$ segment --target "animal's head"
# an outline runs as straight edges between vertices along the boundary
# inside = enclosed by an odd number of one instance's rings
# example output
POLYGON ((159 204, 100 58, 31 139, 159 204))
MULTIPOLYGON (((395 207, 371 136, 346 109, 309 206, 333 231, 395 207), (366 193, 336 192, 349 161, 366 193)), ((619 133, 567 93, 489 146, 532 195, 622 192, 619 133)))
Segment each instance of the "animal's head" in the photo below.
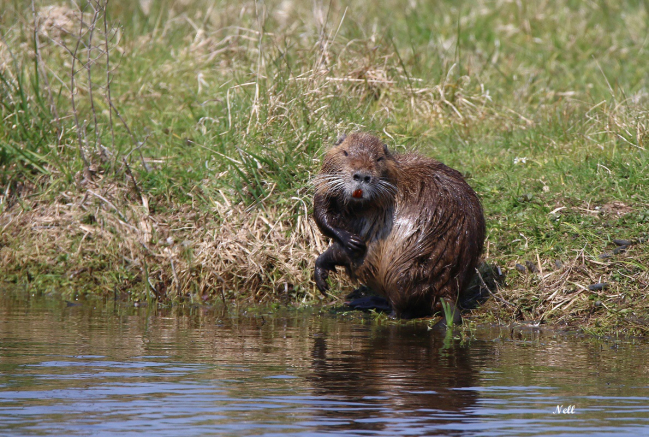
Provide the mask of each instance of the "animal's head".
POLYGON ((344 204, 359 205, 370 203, 379 205, 391 203, 396 193, 396 181, 397 163, 385 144, 375 137, 365 133, 354 133, 341 137, 338 141, 325 155, 321 171, 315 182, 317 192, 340 199, 344 204))

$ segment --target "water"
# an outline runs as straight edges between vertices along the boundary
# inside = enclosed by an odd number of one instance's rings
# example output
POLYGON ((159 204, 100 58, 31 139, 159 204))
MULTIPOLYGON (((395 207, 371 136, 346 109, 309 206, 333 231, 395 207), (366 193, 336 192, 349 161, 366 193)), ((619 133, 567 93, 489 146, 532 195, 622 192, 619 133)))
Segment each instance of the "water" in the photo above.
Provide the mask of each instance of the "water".
POLYGON ((243 314, 210 308, 168 309, 135 308, 126 304, 87 302, 71 307, 63 301, 0 293, 0 435, 46 435, 271 436, 350 436, 443 435, 448 436, 649 435, 649 344, 635 339, 601 341, 562 333, 503 328, 478 330, 470 342, 430 332, 423 326, 379 324, 360 315, 348 316, 316 311, 286 311, 243 314), (560 404, 567 414, 554 414, 560 404))

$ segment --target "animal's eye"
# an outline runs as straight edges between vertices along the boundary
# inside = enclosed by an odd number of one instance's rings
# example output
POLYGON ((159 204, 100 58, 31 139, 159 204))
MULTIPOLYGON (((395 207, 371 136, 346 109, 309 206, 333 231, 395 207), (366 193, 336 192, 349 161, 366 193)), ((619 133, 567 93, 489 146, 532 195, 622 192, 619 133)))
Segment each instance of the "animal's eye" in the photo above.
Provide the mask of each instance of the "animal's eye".
POLYGON ((384 157, 382 156, 376 159, 378 160, 375 161, 379 162, 383 161, 384 157))
POLYGON ((343 151, 344 156, 348 156, 348 152, 344 150, 343 151))

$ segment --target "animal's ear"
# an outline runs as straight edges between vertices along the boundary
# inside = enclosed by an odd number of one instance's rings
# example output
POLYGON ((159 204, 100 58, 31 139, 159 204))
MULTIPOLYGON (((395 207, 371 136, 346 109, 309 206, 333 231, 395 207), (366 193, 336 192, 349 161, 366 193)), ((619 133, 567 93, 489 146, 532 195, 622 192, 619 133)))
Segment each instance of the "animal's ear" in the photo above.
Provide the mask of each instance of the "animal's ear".
POLYGON ((339 145, 346 139, 347 135, 345 134, 341 135, 339 138, 334 145, 334 146, 338 146, 339 145))
POLYGON ((387 144, 383 144, 383 150, 386 156, 391 156, 391 154, 388 148, 387 144))

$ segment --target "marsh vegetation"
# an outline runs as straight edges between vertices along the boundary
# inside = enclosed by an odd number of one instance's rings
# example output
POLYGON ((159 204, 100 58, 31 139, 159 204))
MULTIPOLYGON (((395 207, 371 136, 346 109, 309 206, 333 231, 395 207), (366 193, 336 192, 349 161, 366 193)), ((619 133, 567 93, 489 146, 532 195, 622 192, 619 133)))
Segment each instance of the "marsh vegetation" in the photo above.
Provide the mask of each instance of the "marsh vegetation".
MULTIPOLYGON (((462 2, 386 1, 369 8, 363 1, 151 1, 93 0, 28 2, 0 0, 0 279, 47 292, 108 294, 135 300, 316 303, 322 300, 312 280, 313 261, 326 246, 311 220, 312 181, 325 149, 343 132, 362 130, 376 133, 395 150, 417 150, 461 171, 481 197, 489 225, 484 259, 506 272, 506 281, 488 302, 469 316, 476 320, 503 323, 514 321, 577 326, 594 333, 645 333, 649 328, 649 178, 647 151, 649 120, 649 10, 646 2, 526 2, 473 0, 462 2)), ((334 287, 340 300, 349 286, 340 274, 334 287)))

